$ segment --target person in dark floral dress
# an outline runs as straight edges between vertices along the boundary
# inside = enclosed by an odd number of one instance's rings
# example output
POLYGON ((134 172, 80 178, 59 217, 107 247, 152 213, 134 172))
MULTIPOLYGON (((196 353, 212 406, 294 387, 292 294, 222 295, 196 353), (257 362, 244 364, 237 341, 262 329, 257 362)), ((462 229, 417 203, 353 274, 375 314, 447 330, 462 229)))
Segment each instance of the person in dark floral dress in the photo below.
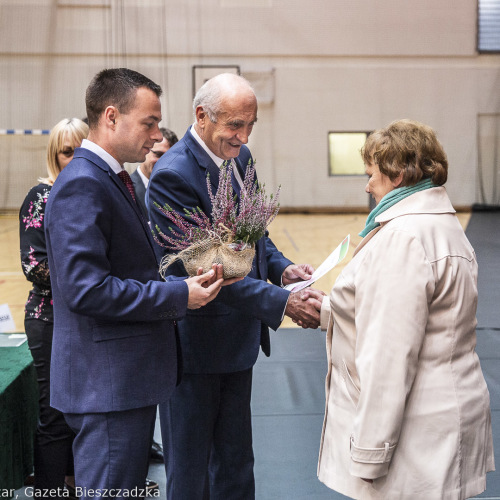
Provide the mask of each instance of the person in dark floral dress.
POLYGON ((73 157, 74 150, 88 134, 88 126, 80 119, 75 118, 62 120, 53 127, 49 136, 47 151, 47 177, 39 179, 39 184, 31 188, 22 205, 19 216, 20 226, 20 250, 23 272, 32 285, 25 307, 25 328, 29 346, 37 373, 39 392, 39 419, 34 443, 35 495, 40 495, 49 490, 62 491, 66 482, 70 490, 74 485, 74 480, 72 446, 74 434, 67 424, 61 412, 50 407, 50 367, 53 327, 53 309, 51 288, 44 230, 44 216, 46 203, 52 186, 58 175, 73 157))

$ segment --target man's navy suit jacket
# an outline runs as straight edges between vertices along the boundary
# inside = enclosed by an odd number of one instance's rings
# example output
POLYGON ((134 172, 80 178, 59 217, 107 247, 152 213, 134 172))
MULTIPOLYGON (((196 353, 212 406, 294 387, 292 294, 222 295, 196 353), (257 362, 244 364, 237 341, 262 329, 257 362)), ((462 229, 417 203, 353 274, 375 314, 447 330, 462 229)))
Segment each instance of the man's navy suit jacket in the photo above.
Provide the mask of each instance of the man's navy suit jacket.
MULTIPOLYGON (((223 287, 215 300, 198 310, 189 310, 185 318, 178 323, 182 348, 184 371, 188 373, 226 373, 244 370, 253 366, 257 358, 260 344, 266 356, 270 354, 269 326, 276 330, 281 323, 288 298, 289 292, 280 287, 282 274, 285 268, 292 263, 279 252, 267 235, 260 239, 256 247, 256 254, 250 274, 241 281, 229 286, 223 287), (267 283, 268 278, 273 284, 267 283)), ((169 233, 168 227, 172 225, 152 203, 156 202, 162 206, 167 203, 176 211, 183 213, 184 208, 190 209, 198 207, 210 217, 212 209, 206 178, 209 173, 214 194, 218 185, 219 169, 188 129, 183 138, 165 153, 155 165, 148 187, 146 200, 153 229, 157 224, 165 235, 169 233)), ((251 154, 246 146, 242 146, 239 157, 234 160, 244 173, 251 154)), ((182 264, 173 264, 167 273, 180 276, 186 273, 182 264)), ((167 251, 157 244, 157 253, 160 258, 167 251)))
POLYGON ((133 199, 120 179, 100 157, 85 148, 77 148, 70 164, 61 172, 53 186, 47 203, 45 225, 54 307, 54 325, 51 379, 51 405, 66 413, 81 413, 118 411, 158 404, 167 400, 175 386, 177 378, 177 351, 174 321, 184 317, 187 308, 188 288, 185 282, 178 279, 166 283, 160 278, 150 230, 133 199))

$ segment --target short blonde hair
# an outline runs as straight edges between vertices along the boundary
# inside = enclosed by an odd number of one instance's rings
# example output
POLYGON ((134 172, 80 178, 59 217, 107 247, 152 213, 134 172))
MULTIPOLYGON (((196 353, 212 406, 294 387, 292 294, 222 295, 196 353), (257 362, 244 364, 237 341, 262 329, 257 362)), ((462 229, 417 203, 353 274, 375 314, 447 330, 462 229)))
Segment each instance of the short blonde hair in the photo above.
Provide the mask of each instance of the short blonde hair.
POLYGON ((434 131, 431 127, 416 121, 405 119, 393 122, 385 128, 376 130, 369 135, 361 151, 362 158, 366 164, 375 163, 379 168, 380 172, 393 180, 403 173, 403 177, 400 186, 412 186, 424 179, 431 179, 434 184, 439 186, 444 184, 447 180, 448 166, 447 156, 434 131))
POLYGON ((52 129, 49 136, 46 159, 47 163, 47 177, 38 179, 40 182, 52 185, 61 171, 60 167, 57 160, 57 155, 63 150, 66 140, 75 146, 80 146, 83 139, 87 137, 89 130, 88 125, 78 118, 73 118, 69 119, 65 118, 56 124, 52 129))

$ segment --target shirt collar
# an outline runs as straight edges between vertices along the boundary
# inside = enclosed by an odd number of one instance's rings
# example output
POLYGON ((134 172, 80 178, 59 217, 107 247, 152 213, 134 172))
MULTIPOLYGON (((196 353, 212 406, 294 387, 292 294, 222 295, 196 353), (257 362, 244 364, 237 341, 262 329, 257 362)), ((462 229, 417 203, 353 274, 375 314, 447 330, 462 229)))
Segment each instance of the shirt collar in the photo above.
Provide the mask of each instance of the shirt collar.
POLYGON ((149 179, 146 177, 142 171, 140 164, 137 169, 137 171, 146 189, 148 187, 149 179))
POLYGON ((87 139, 83 139, 81 147, 89 150, 99 156, 102 160, 106 162, 111 169, 117 174, 123 170, 123 168, 115 158, 113 157, 101 147, 95 143, 87 139))
POLYGON ((224 161, 224 160, 215 155, 208 147, 198 134, 195 129, 194 123, 190 129, 191 133, 196 140, 207 153, 217 166, 219 169, 224 161))
MULTIPOLYGON (((194 124, 193 124, 190 129, 192 135, 200 145, 207 153, 217 166, 219 168, 223 165, 224 160, 215 155, 207 146, 198 134, 195 129, 194 124)), ((243 179, 238 168, 237 169, 236 163, 233 157, 230 162, 233 167, 233 174, 241 189, 243 186, 243 179)))

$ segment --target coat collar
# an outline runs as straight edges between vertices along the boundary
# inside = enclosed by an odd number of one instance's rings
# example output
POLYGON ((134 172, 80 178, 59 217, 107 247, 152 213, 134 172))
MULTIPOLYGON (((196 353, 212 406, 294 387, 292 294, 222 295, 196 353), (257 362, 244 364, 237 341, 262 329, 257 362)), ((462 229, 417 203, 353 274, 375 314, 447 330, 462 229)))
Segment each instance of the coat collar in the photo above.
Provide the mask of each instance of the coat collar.
POLYGON ((456 213, 450 201, 445 188, 441 186, 418 192, 400 201, 376 217, 375 221, 382 224, 368 233, 356 248, 353 256, 357 254, 375 235, 383 226, 387 222, 401 216, 413 214, 433 214, 456 213))
POLYGON ((397 203, 376 217, 375 221, 383 224, 397 217, 412 214, 431 214, 456 213, 450 201, 445 188, 440 186, 415 193, 397 203))

